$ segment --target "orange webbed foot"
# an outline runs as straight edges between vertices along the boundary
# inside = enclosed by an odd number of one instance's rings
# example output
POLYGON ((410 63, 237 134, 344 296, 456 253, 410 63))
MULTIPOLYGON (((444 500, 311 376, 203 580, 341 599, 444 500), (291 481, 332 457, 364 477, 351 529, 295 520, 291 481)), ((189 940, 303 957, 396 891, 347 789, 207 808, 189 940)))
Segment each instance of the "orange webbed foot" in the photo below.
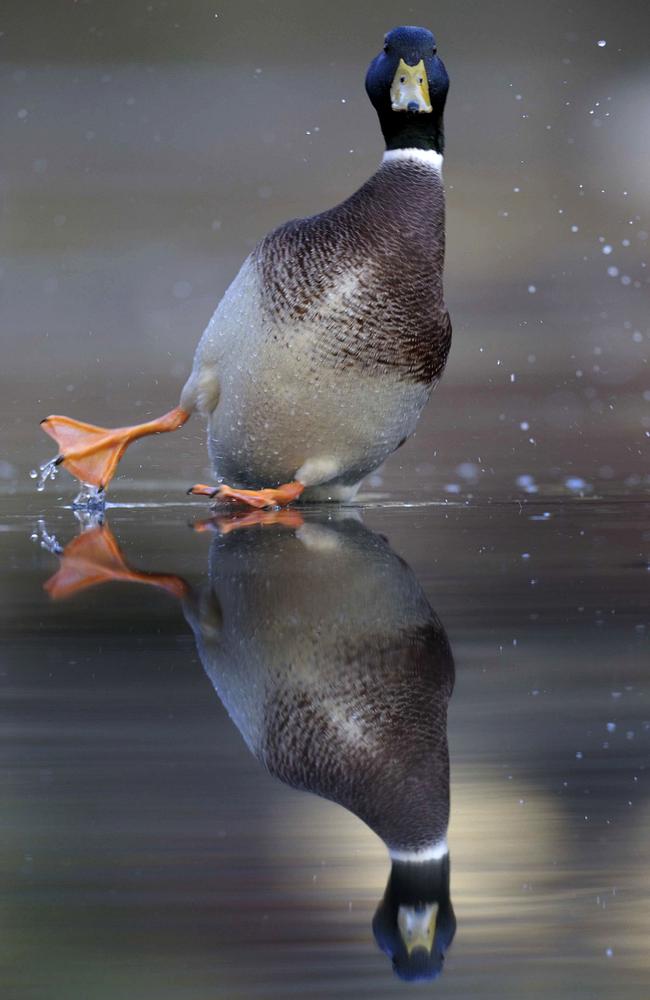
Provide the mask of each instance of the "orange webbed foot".
POLYGON ((168 413, 154 420, 128 427, 109 429, 85 423, 61 415, 51 415, 41 422, 42 429, 57 442, 60 451, 53 464, 61 464, 74 476, 82 482, 103 489, 108 485, 124 452, 133 441, 147 435, 174 431, 185 423, 190 414, 178 406, 168 413))
POLYGON ((284 507, 299 498, 303 492, 305 487, 302 483, 296 481, 274 488, 269 488, 258 490, 236 489, 223 484, 217 487, 211 487, 200 483, 193 487, 187 492, 196 495, 206 495, 221 501, 243 504, 254 509, 284 507))

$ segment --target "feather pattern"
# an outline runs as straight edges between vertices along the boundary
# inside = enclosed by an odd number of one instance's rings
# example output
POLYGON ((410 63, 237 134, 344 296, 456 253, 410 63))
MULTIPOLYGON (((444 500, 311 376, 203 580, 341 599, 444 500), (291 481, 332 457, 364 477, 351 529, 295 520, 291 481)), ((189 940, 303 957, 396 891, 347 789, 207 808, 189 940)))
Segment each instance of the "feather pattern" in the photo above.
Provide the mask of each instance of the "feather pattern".
POLYGON ((388 160, 357 192, 339 206, 312 218, 288 222, 262 240, 253 256, 260 275, 263 305, 272 321, 278 339, 292 336, 297 324, 308 324, 319 332, 310 345, 314 365, 330 364, 337 368, 353 367, 375 377, 394 374, 398 379, 431 385, 441 374, 449 352, 451 328, 442 293, 444 254, 444 192, 439 172, 420 160, 388 160))
POLYGON ((194 369, 181 398, 181 406, 200 409, 208 415, 210 449, 216 475, 240 487, 271 486, 297 478, 306 485, 305 499, 347 498, 353 495, 363 477, 373 470, 413 432, 421 411, 445 367, 452 331, 441 288, 444 254, 444 193, 440 171, 420 158, 388 159, 357 192, 337 207, 310 218, 288 222, 266 236, 247 259, 216 310, 196 351, 194 369))

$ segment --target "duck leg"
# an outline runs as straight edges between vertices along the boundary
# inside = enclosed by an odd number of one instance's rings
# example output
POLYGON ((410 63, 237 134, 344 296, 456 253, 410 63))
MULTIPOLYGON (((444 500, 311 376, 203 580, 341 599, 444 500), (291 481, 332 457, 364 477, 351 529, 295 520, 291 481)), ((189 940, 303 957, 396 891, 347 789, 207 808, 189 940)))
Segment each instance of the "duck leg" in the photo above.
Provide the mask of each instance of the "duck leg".
POLYGON ((296 472, 294 480, 276 487, 258 490, 234 489, 224 484, 215 487, 198 484, 187 491, 191 494, 207 496, 214 499, 242 503, 252 508, 261 509, 271 507, 283 507, 298 499, 307 487, 318 485, 334 479, 340 472, 340 464, 336 458, 329 456, 322 456, 306 460, 296 472))
POLYGON ((148 435, 175 431, 187 421, 191 413, 181 407, 177 407, 157 419, 133 426, 110 429, 80 422, 64 416, 52 415, 41 422, 42 429, 58 443, 60 451, 55 463, 62 464, 75 478, 104 490, 113 477, 119 460, 128 446, 137 439, 148 435))
POLYGON ((305 488, 304 484, 296 480, 278 487, 258 490, 234 489, 226 485, 213 487, 202 484, 195 485, 187 492, 190 494, 207 496, 213 499, 243 504, 254 509, 260 509, 272 507, 283 507, 299 498, 305 488))
POLYGON ((185 598, 189 591, 188 585, 182 578, 173 575, 148 573, 131 569, 124 559, 118 544, 108 525, 99 525, 83 532, 67 545, 60 556, 60 566, 57 572, 44 584, 44 588, 54 600, 64 599, 98 584, 115 581, 132 582, 152 585, 165 590, 179 599, 185 598))

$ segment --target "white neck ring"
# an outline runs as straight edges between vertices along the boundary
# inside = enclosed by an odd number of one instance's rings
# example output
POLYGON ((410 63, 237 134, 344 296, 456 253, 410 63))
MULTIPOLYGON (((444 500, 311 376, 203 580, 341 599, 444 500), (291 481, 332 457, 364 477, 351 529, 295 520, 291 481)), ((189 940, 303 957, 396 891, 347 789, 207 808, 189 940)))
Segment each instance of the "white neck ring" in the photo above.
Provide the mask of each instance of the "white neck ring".
POLYGON ((445 838, 428 847, 413 851, 390 850, 390 856, 392 860, 404 862, 425 862, 433 860, 439 860, 445 857, 448 853, 448 846, 445 838))
POLYGON ((426 150, 412 147, 384 151, 382 162, 387 163, 413 162, 423 164, 435 170, 439 173, 442 173, 443 156, 434 150, 426 150))

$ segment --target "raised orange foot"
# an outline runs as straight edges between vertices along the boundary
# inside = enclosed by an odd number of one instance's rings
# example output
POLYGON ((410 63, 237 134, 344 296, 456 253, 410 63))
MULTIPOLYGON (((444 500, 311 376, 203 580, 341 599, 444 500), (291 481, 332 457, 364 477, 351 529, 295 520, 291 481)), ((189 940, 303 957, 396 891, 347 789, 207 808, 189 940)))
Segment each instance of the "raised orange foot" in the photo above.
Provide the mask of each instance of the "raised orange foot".
POLYGON ((135 426, 111 429, 94 426, 63 416, 53 415, 40 422, 42 429, 57 442, 60 450, 54 463, 61 464, 74 476, 82 482, 104 489, 113 477, 119 461, 125 450, 133 441, 148 435, 175 431, 187 421, 189 413, 178 407, 161 417, 135 426))
POLYGON ((256 509, 283 507, 299 498, 305 488, 302 483, 296 481, 276 487, 258 490, 234 489, 224 484, 217 487, 211 487, 200 483, 194 486, 187 492, 194 495, 203 495, 221 501, 240 503, 256 509))

